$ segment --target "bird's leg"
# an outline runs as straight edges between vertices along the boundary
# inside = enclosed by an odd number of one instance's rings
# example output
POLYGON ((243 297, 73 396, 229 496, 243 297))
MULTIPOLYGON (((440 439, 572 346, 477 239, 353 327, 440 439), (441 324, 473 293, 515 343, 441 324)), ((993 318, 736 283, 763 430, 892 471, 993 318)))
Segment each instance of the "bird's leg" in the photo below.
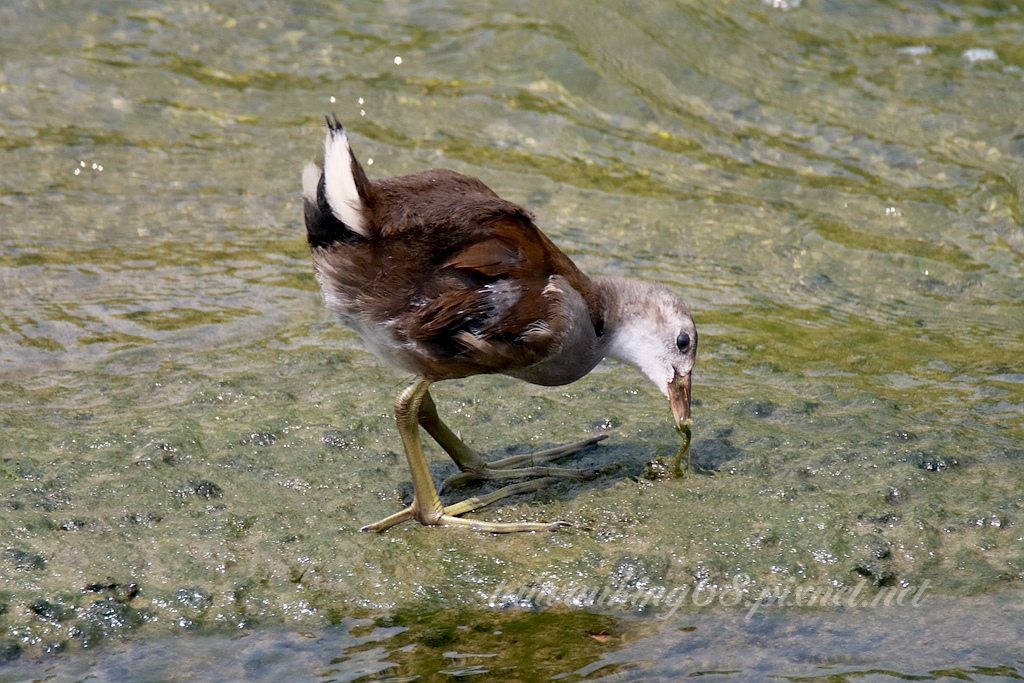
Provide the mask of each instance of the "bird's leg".
POLYGON ((428 380, 419 380, 401 393, 396 400, 395 407, 396 422, 411 473, 413 488, 413 501, 410 507, 375 523, 362 527, 362 531, 382 531, 394 525, 410 519, 414 519, 425 525, 436 525, 443 514, 443 508, 422 450, 416 419, 420 403, 430 384, 428 380))
POLYGON ((599 472, 595 469, 576 469, 545 466, 541 464, 572 455, 605 439, 607 435, 600 435, 569 444, 530 454, 513 456, 487 463, 477 452, 470 448, 440 419, 433 398, 426 392, 420 404, 418 419, 420 424, 431 436, 452 458, 461 471, 444 480, 439 490, 443 491, 478 480, 492 480, 531 477, 593 479, 599 472))
POLYGON ((490 494, 466 500, 447 507, 442 505, 423 452, 419 435, 418 414, 431 382, 422 378, 400 394, 395 405, 396 420, 411 473, 413 486, 413 501, 410 507, 373 524, 362 527, 362 531, 383 531, 401 522, 412 519, 426 525, 456 525, 493 533, 552 530, 569 524, 563 522, 541 523, 497 523, 462 519, 458 516, 487 505, 507 496, 539 489, 550 482, 543 479, 503 488, 490 494))

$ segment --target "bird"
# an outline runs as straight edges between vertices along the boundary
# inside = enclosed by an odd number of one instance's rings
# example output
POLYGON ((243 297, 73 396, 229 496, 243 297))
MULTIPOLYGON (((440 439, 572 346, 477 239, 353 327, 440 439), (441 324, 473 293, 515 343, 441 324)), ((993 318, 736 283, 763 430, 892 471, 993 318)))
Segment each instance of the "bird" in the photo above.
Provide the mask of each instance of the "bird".
POLYGON ((689 437, 691 378, 697 352, 698 333, 688 307, 672 290, 658 283, 615 276, 589 278, 540 230, 529 210, 498 195, 478 179, 448 169, 434 168, 371 180, 355 156, 342 123, 328 116, 321 158, 304 166, 302 176, 304 216, 314 273, 326 305, 337 319, 358 334, 365 348, 386 363, 416 378, 395 400, 395 419, 412 478, 413 498, 410 506, 360 530, 381 532, 409 519, 428 526, 460 526, 491 533, 550 531, 572 524, 565 522, 491 522, 462 516, 510 495, 538 490, 564 477, 591 479, 597 472, 546 465, 596 444, 607 436, 599 435, 545 451, 487 462, 441 420, 429 389, 436 382, 485 374, 502 374, 544 387, 566 385, 585 376, 606 356, 638 368, 667 397, 675 426, 689 437), (459 472, 442 483, 444 489, 479 480, 529 479, 447 506, 443 505, 423 452, 420 427, 456 462, 459 472))

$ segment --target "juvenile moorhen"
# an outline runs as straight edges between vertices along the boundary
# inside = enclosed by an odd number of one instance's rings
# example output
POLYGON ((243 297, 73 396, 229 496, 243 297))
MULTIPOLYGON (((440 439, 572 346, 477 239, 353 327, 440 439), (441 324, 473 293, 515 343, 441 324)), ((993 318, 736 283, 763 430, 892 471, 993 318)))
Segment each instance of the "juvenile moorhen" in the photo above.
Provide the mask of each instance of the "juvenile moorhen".
POLYGON ((307 164, 302 176, 305 220, 315 274, 329 310, 360 335, 365 346, 381 359, 418 378, 398 396, 395 406, 396 420, 412 476, 414 496, 410 507, 362 529, 380 532, 410 518, 426 525, 461 525, 493 533, 552 530, 567 523, 497 523, 464 519, 459 516, 513 494, 536 490, 561 477, 593 477, 593 472, 538 465, 576 452, 606 438, 602 435, 539 453, 486 462, 441 421, 428 389, 433 382, 495 372, 544 386, 564 385, 583 377, 607 355, 639 368, 667 397, 676 427, 689 430, 691 375, 697 348, 697 331, 686 305, 663 285, 616 277, 589 278, 539 230, 527 209, 500 198, 480 181, 450 170, 434 169, 370 181, 352 152, 345 132, 337 118, 328 120, 322 163, 307 164), (446 487, 479 479, 541 478, 516 484, 445 507, 441 502, 421 447, 419 425, 452 457, 461 472, 445 481, 446 487))

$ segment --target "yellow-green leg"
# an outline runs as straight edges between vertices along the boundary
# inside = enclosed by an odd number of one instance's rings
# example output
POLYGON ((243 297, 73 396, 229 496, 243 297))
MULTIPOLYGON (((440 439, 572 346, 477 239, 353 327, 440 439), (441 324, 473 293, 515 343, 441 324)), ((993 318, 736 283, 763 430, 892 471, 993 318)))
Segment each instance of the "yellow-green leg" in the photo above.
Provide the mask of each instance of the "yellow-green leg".
POLYGON ((572 455, 606 439, 607 435, 599 435, 576 442, 530 454, 513 456, 490 462, 485 461, 480 455, 466 445, 440 418, 432 398, 428 391, 422 399, 418 416, 419 423, 452 458, 461 471, 445 479, 440 488, 441 492, 478 480, 497 480, 529 477, 568 478, 587 480, 596 478, 598 469, 579 469, 545 466, 541 464, 572 455))
POLYGON ((462 519, 458 516, 487 505, 507 496, 536 490, 551 483, 548 478, 531 481, 506 487, 487 495, 471 498, 447 507, 442 505, 423 452, 418 430, 420 409, 431 382, 422 378, 401 393, 396 401, 395 409, 397 426, 401 437, 412 477, 414 496, 410 507, 375 523, 365 526, 360 530, 380 532, 406 520, 415 520, 425 525, 456 525, 493 533, 503 533, 553 530, 569 524, 559 521, 548 523, 497 523, 462 519))

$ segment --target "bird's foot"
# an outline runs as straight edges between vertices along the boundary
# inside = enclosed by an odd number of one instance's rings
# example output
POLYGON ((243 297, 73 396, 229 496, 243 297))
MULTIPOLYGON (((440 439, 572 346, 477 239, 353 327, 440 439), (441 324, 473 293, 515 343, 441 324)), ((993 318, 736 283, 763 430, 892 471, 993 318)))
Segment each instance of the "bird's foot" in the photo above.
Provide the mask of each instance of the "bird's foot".
POLYGON ((360 531, 381 532, 402 522, 415 520, 425 525, 436 526, 459 526, 490 533, 511 533, 533 531, 551 531, 572 525, 568 522, 560 521, 545 523, 528 522, 512 523, 504 523, 465 519, 459 516, 490 504, 500 499, 516 494, 532 492, 556 482, 557 477, 545 477, 540 479, 510 485, 485 495, 472 497, 432 512, 421 510, 416 504, 375 523, 362 527, 360 531))
POLYGON ((589 480, 598 476, 600 470, 596 468, 579 469, 545 466, 541 464, 572 455, 606 439, 607 435, 601 434, 576 442, 529 454, 512 456, 486 463, 482 466, 464 470, 445 479, 439 489, 440 493, 475 481, 512 479, 529 477, 566 478, 589 480))

